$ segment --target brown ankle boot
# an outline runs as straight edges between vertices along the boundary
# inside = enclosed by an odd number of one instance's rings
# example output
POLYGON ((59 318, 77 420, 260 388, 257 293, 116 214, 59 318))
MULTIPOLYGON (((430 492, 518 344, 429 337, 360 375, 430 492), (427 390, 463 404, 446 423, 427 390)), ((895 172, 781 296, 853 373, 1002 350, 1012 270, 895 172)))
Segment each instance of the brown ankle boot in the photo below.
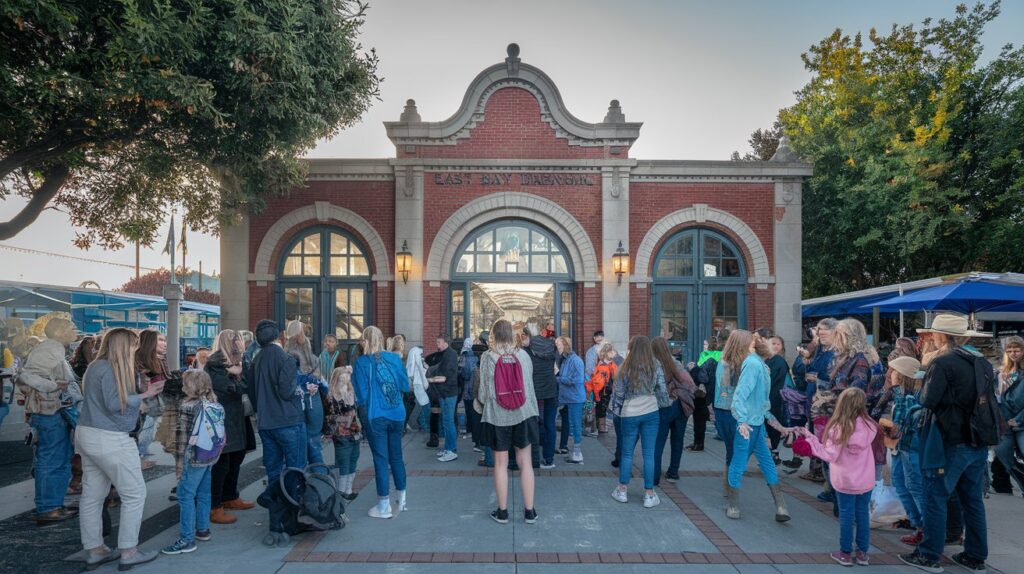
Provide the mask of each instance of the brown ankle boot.
POLYGON ((232 524, 237 521, 237 517, 225 511, 222 507, 212 509, 210 516, 210 522, 217 524, 232 524))
POLYGON ((248 510, 254 508, 255 504, 253 502, 247 501, 240 498, 230 501, 226 501, 222 504, 222 508, 226 510, 248 510))

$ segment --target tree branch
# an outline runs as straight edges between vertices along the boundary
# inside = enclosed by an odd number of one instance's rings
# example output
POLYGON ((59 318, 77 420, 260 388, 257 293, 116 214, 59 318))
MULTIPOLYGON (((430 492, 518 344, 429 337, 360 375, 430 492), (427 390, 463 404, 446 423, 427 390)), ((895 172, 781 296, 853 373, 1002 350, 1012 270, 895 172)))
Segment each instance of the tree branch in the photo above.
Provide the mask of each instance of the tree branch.
POLYGON ((66 165, 59 165, 46 170, 43 182, 32 196, 29 202, 20 212, 7 222, 0 223, 0 240, 10 239, 30 225, 37 219, 39 215, 56 196, 69 178, 70 170, 66 165))

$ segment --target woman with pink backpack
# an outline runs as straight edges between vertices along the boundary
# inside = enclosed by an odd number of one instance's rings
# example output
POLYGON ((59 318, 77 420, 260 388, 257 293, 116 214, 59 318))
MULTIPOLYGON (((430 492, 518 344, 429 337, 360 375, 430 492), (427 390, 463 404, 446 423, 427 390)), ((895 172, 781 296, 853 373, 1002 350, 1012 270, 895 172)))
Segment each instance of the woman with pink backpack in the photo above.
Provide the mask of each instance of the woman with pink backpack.
POLYGON ((513 447, 520 471, 525 523, 532 524, 538 519, 534 504, 534 476, 531 458, 531 445, 540 443, 539 416, 533 385, 532 362, 528 354, 518 347, 511 323, 503 319, 495 322, 490 331, 490 349, 480 357, 480 385, 473 407, 481 414, 480 433, 480 445, 494 450, 494 481, 498 507, 490 515, 497 523, 506 524, 510 520, 507 504, 509 454, 513 447))

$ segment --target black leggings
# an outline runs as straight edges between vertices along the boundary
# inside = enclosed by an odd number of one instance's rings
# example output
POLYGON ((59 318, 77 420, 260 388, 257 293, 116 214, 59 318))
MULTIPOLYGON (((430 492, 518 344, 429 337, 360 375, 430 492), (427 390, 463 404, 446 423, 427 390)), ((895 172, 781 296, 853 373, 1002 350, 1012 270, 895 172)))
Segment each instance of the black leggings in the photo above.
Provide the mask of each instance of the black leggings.
POLYGON ((695 398, 694 403, 695 409, 692 417, 693 423, 693 427, 694 445, 699 446, 703 446, 705 437, 707 423, 710 417, 710 414, 707 403, 706 398, 695 398))
POLYGON ((223 453, 211 471, 211 508, 218 508, 225 502, 239 499, 238 484, 239 471, 246 454, 244 449, 229 453, 223 453))

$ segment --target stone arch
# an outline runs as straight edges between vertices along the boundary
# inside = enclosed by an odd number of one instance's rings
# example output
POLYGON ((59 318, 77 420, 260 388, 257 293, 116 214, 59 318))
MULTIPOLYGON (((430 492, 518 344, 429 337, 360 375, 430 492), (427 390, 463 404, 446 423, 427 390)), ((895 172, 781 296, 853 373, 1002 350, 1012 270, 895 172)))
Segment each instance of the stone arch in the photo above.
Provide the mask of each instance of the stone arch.
POLYGON ((268 230, 261 241, 255 259, 252 279, 274 281, 276 268, 272 268, 272 259, 275 248, 286 239, 285 234, 295 226, 311 220, 326 224, 337 221, 345 224, 358 234, 365 243, 373 260, 373 268, 375 272, 370 280, 377 281, 388 281, 392 279, 389 256, 384 241, 370 223, 351 210, 323 201, 318 201, 313 204, 296 209, 280 217, 268 230))
POLYGON ((760 240, 751 228, 739 218, 725 211, 710 207, 705 204, 696 204, 690 207, 678 210, 662 218, 646 233, 637 250, 634 268, 637 272, 633 281, 644 283, 651 281, 650 271, 652 260, 662 239, 674 229, 688 223, 712 223, 729 231, 745 248, 749 258, 748 262, 748 283, 763 284, 774 283, 774 279, 771 275, 768 256, 760 240))
POLYGON ((560 239, 566 247, 573 267, 575 281, 590 282, 599 282, 597 253, 589 236, 577 219, 561 206, 543 197, 521 192, 500 192, 478 198, 465 205, 449 217, 438 231, 432 242, 425 269, 425 280, 430 281, 446 281, 450 279, 451 265, 459 246, 469 233, 485 224, 499 219, 518 218, 532 221, 548 229, 560 239))

